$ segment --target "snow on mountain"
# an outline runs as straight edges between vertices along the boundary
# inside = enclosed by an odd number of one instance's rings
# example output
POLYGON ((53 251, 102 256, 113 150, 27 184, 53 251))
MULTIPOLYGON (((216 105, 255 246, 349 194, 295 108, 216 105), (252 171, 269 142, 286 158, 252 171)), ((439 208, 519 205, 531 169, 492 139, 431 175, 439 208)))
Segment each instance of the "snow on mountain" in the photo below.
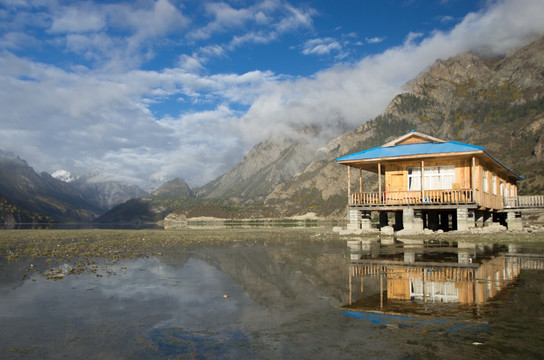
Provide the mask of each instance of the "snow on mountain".
POLYGON ((87 198, 99 205, 105 211, 106 211, 119 204, 133 198, 139 197, 145 194, 145 191, 135 184, 136 181, 132 178, 116 174, 106 173, 96 169, 84 175, 77 175, 62 169, 54 172, 51 176, 57 179, 71 184, 77 189, 87 198))
POLYGON ((78 176, 73 174, 70 172, 66 170, 61 169, 52 173, 51 176, 59 180, 70 183, 78 179, 78 176))

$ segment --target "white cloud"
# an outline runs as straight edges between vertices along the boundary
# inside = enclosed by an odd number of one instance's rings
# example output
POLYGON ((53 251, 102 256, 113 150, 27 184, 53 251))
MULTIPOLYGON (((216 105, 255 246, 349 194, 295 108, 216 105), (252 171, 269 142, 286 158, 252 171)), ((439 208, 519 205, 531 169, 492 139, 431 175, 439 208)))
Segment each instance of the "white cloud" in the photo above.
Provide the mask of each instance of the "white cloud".
POLYGON ((54 16, 50 31, 54 33, 65 32, 71 33, 90 32, 95 32, 101 30, 106 24, 105 15, 89 5, 89 3, 83 3, 82 7, 74 7, 74 6, 62 8, 58 15, 54 16))
POLYGON ((370 44, 375 44, 383 42, 385 39, 385 37, 374 37, 368 38, 369 37, 365 38, 366 42, 370 44))
POLYGON ((102 33, 80 34, 76 33, 66 35, 65 39, 66 45, 66 49, 82 56, 86 59, 95 61, 101 63, 105 59, 111 60, 111 58, 115 58, 122 50, 121 43, 119 39, 112 38, 106 34, 102 33))
POLYGON ((415 41, 418 39, 423 38, 424 34, 420 32, 410 32, 407 36, 405 40, 404 45, 408 47, 414 45, 415 45, 415 41))
POLYGON ((338 52, 342 49, 341 45, 333 38, 322 38, 318 39, 312 39, 307 41, 304 45, 302 53, 305 55, 325 55, 329 54, 334 51, 334 52, 338 52))
POLYGON ((202 64, 200 59, 196 56, 191 56, 184 54, 182 54, 179 59, 178 66, 185 71, 192 73, 197 73, 203 69, 205 68, 202 64))
POLYGON ((212 57, 220 57, 225 56, 225 51, 221 46, 217 45, 209 45, 199 49, 199 51, 203 56, 212 57))
POLYGON ((296 8, 290 5, 286 5, 287 14, 281 20, 276 27, 277 31, 281 33, 293 30, 302 27, 310 28, 313 24, 312 16, 316 14, 316 11, 310 8, 296 8))
POLYGON ((449 23, 455 20, 454 19, 452 16, 443 16, 439 18, 440 22, 445 23, 449 23))
POLYGON ((180 68, 188 72, 193 73, 197 73, 205 69, 204 65, 212 58, 220 58, 226 56, 226 52, 222 46, 218 45, 208 45, 200 48, 191 55, 184 54, 180 55, 178 63, 180 68))
POLYGON ((23 32, 9 32, 0 37, 0 49, 10 49, 10 50, 26 48, 40 45, 39 42, 33 37, 23 32))
POLYGON ((270 32, 261 31, 257 32, 249 32, 239 36, 234 36, 230 43, 228 45, 228 49, 232 51, 241 46, 247 43, 254 44, 266 44, 277 39, 279 35, 275 32, 270 32))
POLYGON ((174 6, 167 0, 158 0, 151 9, 141 9, 137 11, 128 12, 128 16, 127 19, 134 29, 137 29, 135 36, 141 40, 144 39, 155 38, 163 35, 175 29, 183 28, 187 26, 190 20, 186 17, 174 6))
POLYGON ((300 28, 311 28, 313 23, 312 17, 317 13, 309 8, 298 8, 278 0, 265 0, 248 7, 236 9, 225 3, 208 3, 205 10, 212 19, 208 24, 189 33, 189 38, 197 40, 209 39, 212 35, 230 30, 235 32, 228 44, 228 49, 233 50, 246 43, 265 44, 277 40, 281 34, 294 31, 300 28))
POLYGON ((493 2, 488 10, 467 15, 460 24, 453 29, 450 34, 446 34, 445 38, 453 43, 458 47, 466 47, 473 49, 498 53, 503 53, 512 48, 518 47, 525 42, 544 32, 544 23, 541 16, 544 11, 544 3, 539 0, 530 0, 506 1, 493 2))
MULTIPOLYGON (((190 37, 194 39, 207 39, 217 32, 223 32, 229 29, 236 29, 241 28, 247 23, 253 21, 261 24, 267 21, 268 17, 261 9, 262 8, 258 4, 248 8, 244 8, 236 9, 225 3, 221 2, 222 3, 207 3, 205 6, 207 14, 212 17, 212 21, 205 26, 196 30, 190 34, 190 37)), ((268 7, 265 11, 270 10, 275 10, 276 6, 272 7, 268 7)))

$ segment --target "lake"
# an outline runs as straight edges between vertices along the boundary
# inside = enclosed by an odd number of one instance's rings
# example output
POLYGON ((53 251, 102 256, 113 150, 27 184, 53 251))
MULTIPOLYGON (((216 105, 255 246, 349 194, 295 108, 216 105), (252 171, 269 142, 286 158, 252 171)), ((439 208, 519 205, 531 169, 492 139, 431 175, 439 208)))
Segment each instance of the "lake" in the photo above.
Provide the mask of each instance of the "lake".
POLYGON ((322 234, 315 228, 309 237, 294 230, 284 231, 273 239, 261 239, 266 230, 255 231, 254 240, 248 232, 238 240, 193 246, 182 251, 168 251, 133 257, 56 258, 49 256, 0 256, 0 359, 54 359, 65 358, 106 359, 341 359, 530 358, 544 358, 544 242, 493 243, 489 241, 441 239, 343 238, 322 234))

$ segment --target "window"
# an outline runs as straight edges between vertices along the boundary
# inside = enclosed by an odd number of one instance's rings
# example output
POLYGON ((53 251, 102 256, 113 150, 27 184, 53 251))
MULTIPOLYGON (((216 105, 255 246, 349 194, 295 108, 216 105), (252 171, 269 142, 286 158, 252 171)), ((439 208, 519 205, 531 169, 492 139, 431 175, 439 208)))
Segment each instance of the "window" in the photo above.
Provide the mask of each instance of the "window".
MULTIPOLYGON (((424 167, 424 190, 431 190, 452 189, 452 186, 455 181, 455 166, 441 166, 439 167, 424 167)), ((421 190, 421 167, 415 167, 413 168, 408 168, 408 191, 416 191, 421 190)))
POLYGON ((421 168, 408 168, 408 190, 411 191, 421 190, 421 168))
POLYGON ((494 174, 493 173, 491 178, 492 180, 492 187, 491 191, 492 189, 492 194, 495 195, 496 195, 497 191, 496 190, 496 175, 494 174))
POLYGON ((488 182, 487 171, 484 167, 483 172, 483 192, 487 192, 486 193, 489 191, 488 186, 488 182))

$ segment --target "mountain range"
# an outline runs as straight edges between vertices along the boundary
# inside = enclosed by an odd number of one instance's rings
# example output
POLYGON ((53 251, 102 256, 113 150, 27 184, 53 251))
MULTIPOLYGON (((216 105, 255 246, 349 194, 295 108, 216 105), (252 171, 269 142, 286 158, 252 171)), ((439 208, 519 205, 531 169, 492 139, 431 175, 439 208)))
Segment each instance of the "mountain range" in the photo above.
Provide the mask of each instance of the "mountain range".
POLYGON ((94 170, 89 173, 82 175, 75 175, 65 171, 56 171, 52 176, 64 181, 70 183, 83 194, 86 198, 99 205, 102 210, 106 211, 133 198, 141 197, 147 193, 136 185, 132 184, 121 177, 116 175, 104 173, 98 170, 94 170))
POLYGON ((5 224, 24 223, 71 222, 92 222, 99 216, 117 205, 135 197, 143 196, 145 192, 135 185, 131 185, 112 176, 95 171, 86 175, 78 176, 65 171, 58 171, 51 175, 45 172, 37 173, 26 161, 11 153, 0 150, 0 199, 1 205, 0 222, 5 224))
POLYGON ((39 174, 23 160, 9 152, 0 151, 0 198, 3 204, 1 219, 5 223, 30 222, 91 222, 101 210, 99 206, 89 200, 74 187, 69 184, 55 178, 45 172, 39 174))
MULTIPOLYGON (((4 162, 0 162, 1 197, 15 206, 58 221, 77 218, 78 211, 82 220, 101 215, 98 222, 157 221, 172 213, 185 217, 210 216, 225 218, 277 218, 311 214, 321 218, 344 218, 347 201, 346 170, 333 161, 339 156, 381 145, 391 139, 415 130, 443 139, 459 141, 482 146, 507 166, 526 178, 520 184, 520 194, 544 194, 544 88, 544 36, 520 49, 516 49, 501 57, 489 57, 472 53, 463 53, 449 59, 439 59, 432 66, 405 85, 400 94, 393 98, 382 114, 351 131, 346 131, 338 119, 338 133, 331 135, 327 144, 319 128, 305 127, 288 136, 275 136, 253 147, 238 164, 221 177, 197 189, 190 189, 182 179, 171 180, 150 194, 138 194, 138 189, 126 187, 120 183, 106 187, 98 186, 91 177, 74 179, 70 182, 62 182, 46 174, 36 175, 51 184, 64 183, 71 196, 87 203, 63 203, 65 213, 57 209, 61 206, 36 206, 43 187, 21 188, 15 193, 16 186, 6 187, 4 178, 13 179, 13 174, 4 169, 4 162), (116 203, 131 199, 112 208, 116 203), (115 193, 126 194, 116 198, 115 193)), ((26 170, 29 180, 28 165, 24 161, 15 157, 13 161, 26 170)), ((371 175, 364 174, 367 184, 377 183, 371 175)), ((52 194, 46 202, 54 203, 52 194)))

